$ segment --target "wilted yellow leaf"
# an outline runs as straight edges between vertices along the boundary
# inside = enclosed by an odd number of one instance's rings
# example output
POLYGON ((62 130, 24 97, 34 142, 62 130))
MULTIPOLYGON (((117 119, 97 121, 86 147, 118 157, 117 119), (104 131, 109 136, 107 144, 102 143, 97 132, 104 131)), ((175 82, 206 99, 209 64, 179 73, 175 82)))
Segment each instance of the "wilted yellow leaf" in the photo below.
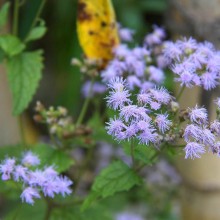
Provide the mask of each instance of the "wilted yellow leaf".
POLYGON ((102 59, 105 63, 112 58, 112 50, 115 46, 119 44, 119 40, 114 10, 112 5, 111 0, 78 0, 78 8, 77 27, 78 35, 80 44, 87 58, 96 59, 102 59))

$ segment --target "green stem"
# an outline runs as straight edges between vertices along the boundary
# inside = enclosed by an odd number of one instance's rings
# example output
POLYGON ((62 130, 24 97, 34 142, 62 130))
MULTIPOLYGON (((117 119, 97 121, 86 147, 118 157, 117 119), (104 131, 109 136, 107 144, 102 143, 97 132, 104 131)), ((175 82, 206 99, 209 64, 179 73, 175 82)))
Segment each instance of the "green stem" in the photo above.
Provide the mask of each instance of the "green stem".
POLYGON ((17 35, 18 33, 18 27, 19 13, 19 0, 15 0, 13 14, 13 22, 12 33, 13 35, 17 35))
POLYGON ((93 77, 89 90, 89 96, 87 96, 84 103, 81 111, 77 121, 76 123, 76 127, 78 127, 82 122, 85 116, 85 114, 87 110, 89 103, 91 99, 90 95, 92 91, 93 86, 95 81, 93 77))
POLYGON ((34 28, 41 14, 43 9, 46 2, 46 0, 42 0, 37 12, 32 22, 28 32, 25 38, 24 39, 24 43, 27 39, 27 37, 28 37, 30 33, 33 28, 33 26, 34 28))
POLYGON ((180 90, 177 96, 176 100, 179 101, 179 100, 183 93, 185 89, 185 86, 183 86, 180 90))
POLYGON ((22 113, 19 117, 18 115, 18 121, 20 133, 21 143, 24 148, 27 148, 27 146, 25 138, 25 134, 23 122, 23 116, 22 113))

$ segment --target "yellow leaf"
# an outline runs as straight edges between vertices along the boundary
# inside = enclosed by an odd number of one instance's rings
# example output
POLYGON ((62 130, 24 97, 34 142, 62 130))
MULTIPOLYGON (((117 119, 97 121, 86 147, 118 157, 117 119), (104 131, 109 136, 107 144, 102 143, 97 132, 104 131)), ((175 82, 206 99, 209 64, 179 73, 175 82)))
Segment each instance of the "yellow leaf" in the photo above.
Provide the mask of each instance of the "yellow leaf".
POLYGON ((112 49, 119 44, 119 40, 117 27, 114 10, 112 5, 111 0, 79 0, 78 5, 77 30, 80 44, 87 58, 96 59, 102 59, 105 63, 112 58, 112 49))

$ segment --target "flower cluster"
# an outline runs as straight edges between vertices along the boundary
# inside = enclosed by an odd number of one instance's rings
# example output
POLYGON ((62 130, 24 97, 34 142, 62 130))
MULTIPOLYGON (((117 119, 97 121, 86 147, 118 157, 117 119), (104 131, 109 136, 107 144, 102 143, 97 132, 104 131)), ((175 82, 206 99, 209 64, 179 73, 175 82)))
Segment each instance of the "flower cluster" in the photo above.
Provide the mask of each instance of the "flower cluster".
MULTIPOLYGON (((101 75, 103 82, 107 83, 113 78, 118 77, 122 77, 126 78, 129 89, 133 90, 137 88, 144 90, 155 87, 155 85, 160 85, 164 80, 165 76, 162 68, 164 68, 164 63, 161 57, 158 49, 157 54, 155 51, 155 45, 159 46, 162 42, 164 37, 165 37, 164 30, 158 27, 154 27, 154 32, 146 36, 145 41, 143 46, 138 46, 134 48, 130 49, 126 44, 122 44, 115 48, 113 52, 115 57, 110 61, 105 70, 102 71, 101 75)), ((126 38, 131 38, 131 33, 126 33, 126 38)), ((125 31, 128 32, 128 30, 125 31)), ((125 33, 122 34, 125 35, 125 33)))
POLYGON ((201 154, 205 153, 206 149, 205 150, 206 147, 214 153, 220 154, 220 143, 217 138, 220 134, 220 121, 216 119, 209 126, 208 119, 207 110, 204 108, 200 108, 197 106, 191 109, 188 109, 188 117, 191 123, 187 125, 185 129, 183 137, 187 144, 184 150, 185 150, 186 155, 185 156, 186 160, 188 158, 194 159, 195 158, 200 158, 201 154))
POLYGON ((115 116, 114 118, 111 118, 106 127, 108 134, 112 135, 115 139, 119 141, 124 140, 129 140, 132 138, 137 138, 140 143, 148 145, 151 144, 157 146, 165 136, 165 135, 170 128, 172 124, 168 117, 169 117, 168 113, 160 113, 152 110, 159 110, 162 112, 162 107, 166 105, 167 109, 173 99, 165 88, 154 88, 143 91, 137 96, 137 103, 133 104, 129 90, 127 88, 126 82, 122 78, 116 77, 115 79, 111 80, 108 86, 110 90, 109 96, 106 98, 108 106, 113 109, 119 111, 119 116, 115 116))
POLYGON ((175 42, 166 42, 164 48, 163 53, 167 63, 170 64, 171 69, 176 76, 176 81, 181 83, 181 86, 191 87, 196 86, 201 86, 206 90, 210 90, 215 88, 219 84, 220 72, 220 56, 219 52, 215 50, 214 46, 210 42, 199 43, 193 38, 188 39, 184 38, 183 40, 178 40, 174 43, 175 42))
POLYGON ((59 176, 52 166, 47 167, 43 170, 37 169, 34 170, 33 168, 40 164, 40 159, 36 155, 29 151, 22 156, 21 163, 16 163, 16 158, 6 158, 0 165, 0 174, 2 174, 2 180, 5 181, 13 179, 16 182, 21 182, 23 187, 23 191, 21 195, 22 202, 25 202, 32 205, 34 204, 34 199, 41 198, 40 192, 42 192, 44 196, 47 196, 53 198, 56 194, 60 194, 63 196, 69 195, 72 191, 70 187, 72 185, 72 181, 66 177, 59 176))

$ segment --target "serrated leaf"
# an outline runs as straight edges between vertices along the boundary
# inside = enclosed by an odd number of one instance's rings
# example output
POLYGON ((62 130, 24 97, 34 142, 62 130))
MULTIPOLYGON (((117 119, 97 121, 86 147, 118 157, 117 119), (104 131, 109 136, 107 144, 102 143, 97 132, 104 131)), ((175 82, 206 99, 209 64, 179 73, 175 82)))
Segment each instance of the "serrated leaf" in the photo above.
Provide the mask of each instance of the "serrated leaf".
POLYGON ((24 41, 27 42, 35 40, 42 38, 45 34, 47 30, 48 29, 44 26, 37 26, 39 27, 34 27, 29 34, 26 40, 24 41))
POLYGON ((94 191, 91 191, 90 193, 84 201, 81 207, 81 211, 83 212, 84 211, 89 207, 90 207, 91 204, 99 197, 99 193, 94 191))
POLYGON ((135 185, 140 184, 141 180, 139 176, 129 167, 126 164, 121 161, 118 161, 111 164, 101 172, 101 174, 96 178, 94 183, 92 187, 92 190, 99 193, 103 198, 110 196, 117 192, 124 191, 128 190, 135 185))
POLYGON ((34 52, 25 52, 8 60, 7 65, 9 84, 12 92, 13 100, 13 115, 17 115, 23 112, 23 111, 28 105, 36 91, 38 85, 41 78, 41 72, 43 67, 42 58, 42 51, 36 51, 34 52))
POLYGON ((110 196, 116 193, 117 192, 126 191, 130 189, 135 185, 139 185, 141 182, 141 178, 129 167, 124 163, 121 161, 111 163, 107 168, 103 169, 99 176, 97 176, 92 187, 92 190, 84 202, 81 208, 81 211, 84 211, 86 209, 99 197, 105 198, 110 196))
POLYGON ((7 21, 8 15, 10 4, 9 2, 5 2, 3 6, 1 7, 0 12, 0 28, 1 28, 5 25, 7 21))
POLYGON ((25 45, 16 37, 12 35, 6 34, 5 35, 1 35, 0 38, 0 47, 7 55, 11 57, 16 55, 20 53, 25 49, 25 45))

